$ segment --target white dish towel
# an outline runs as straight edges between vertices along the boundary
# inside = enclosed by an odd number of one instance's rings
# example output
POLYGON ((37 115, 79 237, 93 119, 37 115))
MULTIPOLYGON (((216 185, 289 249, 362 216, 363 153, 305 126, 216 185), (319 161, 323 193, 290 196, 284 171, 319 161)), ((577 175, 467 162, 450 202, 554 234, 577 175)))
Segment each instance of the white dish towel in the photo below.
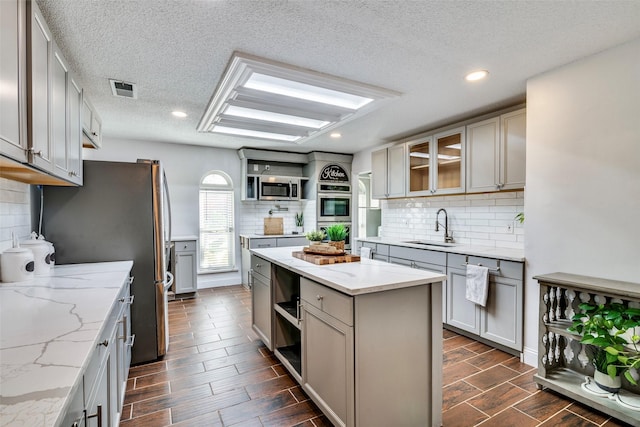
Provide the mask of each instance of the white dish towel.
POLYGON ((371 248, 362 246, 360 249, 360 256, 361 258, 370 259, 372 258, 372 253, 371 248))
POLYGON ((488 268, 482 266, 467 264, 466 277, 466 291, 465 298, 468 300, 484 307, 486 304, 488 293, 488 268))

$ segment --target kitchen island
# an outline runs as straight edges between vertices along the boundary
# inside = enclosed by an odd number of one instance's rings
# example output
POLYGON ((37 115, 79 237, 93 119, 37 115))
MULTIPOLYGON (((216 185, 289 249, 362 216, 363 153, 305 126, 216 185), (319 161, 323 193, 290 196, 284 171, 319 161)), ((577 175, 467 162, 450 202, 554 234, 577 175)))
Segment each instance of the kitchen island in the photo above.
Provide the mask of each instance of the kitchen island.
MULTIPOLYGON (((116 316, 127 311, 124 306, 131 303, 128 295, 130 282, 129 276, 133 263, 129 261, 55 266, 50 276, 37 276, 31 281, 0 284, 0 426, 47 426, 72 425, 75 420, 83 417, 85 408, 88 415, 93 415, 90 398, 98 397, 102 412, 103 421, 112 421, 108 425, 115 425, 120 404, 115 400, 121 397, 116 387, 128 370, 127 350, 116 352, 117 340, 127 336, 130 330, 108 330, 112 327, 124 328, 128 319, 122 323, 116 316), (94 378, 100 379, 105 374, 107 382, 95 381, 97 387, 92 387, 94 378), (103 385, 112 387, 103 395, 103 385), (102 339, 107 334, 106 342, 102 339)), ((127 343, 123 342, 120 349, 125 348, 127 343)))
POLYGON ((442 419, 442 282, 447 277, 442 274, 367 259, 357 262, 323 265, 316 265, 291 256, 293 251, 301 251, 300 247, 252 249, 250 277, 252 304, 252 327, 335 426, 440 426, 442 419))

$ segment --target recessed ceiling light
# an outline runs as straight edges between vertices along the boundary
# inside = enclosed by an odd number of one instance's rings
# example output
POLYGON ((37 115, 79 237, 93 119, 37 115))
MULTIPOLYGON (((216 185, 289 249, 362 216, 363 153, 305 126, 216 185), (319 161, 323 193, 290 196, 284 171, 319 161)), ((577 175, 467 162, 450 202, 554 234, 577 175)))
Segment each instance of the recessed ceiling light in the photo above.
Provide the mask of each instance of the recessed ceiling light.
POLYGON ((330 135, 331 138, 336 138, 336 139, 341 137, 342 136, 341 133, 337 132, 332 132, 330 135))
POLYGON ((488 71, 484 70, 479 70, 470 73, 466 75, 465 79, 468 81, 475 81, 480 80, 486 77, 489 73, 488 71))
POLYGON ((173 110, 172 115, 179 118, 183 118, 187 117, 187 114, 185 112, 179 111, 174 111, 173 110))
POLYGON ((200 132, 218 132, 248 137, 300 143, 310 138, 335 128, 340 123, 355 119, 379 107, 391 98, 398 97, 400 93, 285 64, 235 52, 196 129, 200 132))

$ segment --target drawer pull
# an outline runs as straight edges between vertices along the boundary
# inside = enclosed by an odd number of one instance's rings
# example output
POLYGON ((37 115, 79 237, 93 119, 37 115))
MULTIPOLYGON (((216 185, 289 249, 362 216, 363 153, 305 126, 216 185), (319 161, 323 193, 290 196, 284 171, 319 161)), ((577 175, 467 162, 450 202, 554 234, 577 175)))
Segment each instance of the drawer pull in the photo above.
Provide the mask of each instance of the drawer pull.
POLYGON ((105 347, 108 347, 109 343, 109 342, 106 338, 105 340, 99 343, 99 345, 101 345, 105 347))
POLYGON ((316 297, 318 301, 323 301, 324 297, 321 295, 317 295, 317 297, 316 297))
MULTIPOLYGON (((487 267, 489 271, 499 271, 501 270, 500 265, 500 259, 496 260, 496 266, 495 268, 491 267, 487 267)), ((468 256, 467 256, 465 261, 466 262, 461 265, 466 268, 466 267, 469 263, 468 260, 468 256)), ((478 266, 482 266, 482 264, 478 263, 478 266)))
POLYGON ((255 268, 261 268, 262 267, 261 264, 257 263, 255 266, 257 267, 255 268))
POLYGON ((132 334, 129 338, 125 344, 127 346, 132 347, 134 346, 135 338, 135 334, 132 334))

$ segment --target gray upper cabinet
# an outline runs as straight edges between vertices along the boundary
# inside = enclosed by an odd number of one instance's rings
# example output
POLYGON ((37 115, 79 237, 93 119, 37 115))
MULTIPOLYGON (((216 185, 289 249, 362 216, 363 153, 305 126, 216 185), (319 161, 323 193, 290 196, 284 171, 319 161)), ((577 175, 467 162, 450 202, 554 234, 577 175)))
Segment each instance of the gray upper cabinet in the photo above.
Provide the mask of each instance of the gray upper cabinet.
POLYGON ((400 144, 371 152, 372 174, 372 198, 377 199, 381 199, 399 197, 405 197, 405 148, 404 144, 400 144))
POLYGON ((50 70, 52 71, 56 68, 51 64, 53 45, 51 33, 34 0, 27 3, 29 14, 29 20, 30 26, 27 32, 29 39, 29 52, 30 64, 28 76, 29 83, 27 92, 29 96, 28 108, 30 135, 30 162, 41 169, 51 172, 53 171, 53 148, 50 136, 50 114, 51 87, 50 70))
POLYGON ((0 153, 20 162, 27 162, 27 137, 25 128, 26 120, 26 100, 25 96, 26 72, 25 9, 25 3, 21 0, 2 0, 0 4, 0 49, 2 56, 0 63, 0 79, 4 88, 0 92, 0 153))
POLYGON ((82 128, 85 137, 83 140, 83 146, 87 148, 100 148, 102 145, 102 122, 100 117, 85 93, 83 97, 82 128))
POLYGON ((70 69, 60 50, 53 39, 50 31, 35 1, 13 0, 0 2, 2 25, 2 61, 0 65, 0 76, 3 82, 9 82, 7 90, 0 93, 0 154, 15 161, 10 168, 3 168, 2 176, 33 184, 65 185, 82 184, 80 129, 82 90, 77 81, 72 77, 70 69))
POLYGON ((82 153, 82 134, 81 125, 82 103, 83 92, 80 86, 72 74, 70 72, 67 77, 68 103, 67 160, 67 170, 70 181, 77 184, 82 184, 83 180, 82 153))
POLYGON ((525 184, 526 115, 526 109, 521 109, 479 122, 467 126, 467 192, 490 192, 504 190, 523 189, 525 184))
POLYGON ((453 129, 422 137, 416 140, 407 143, 407 159, 408 166, 407 175, 408 188, 407 197, 465 193, 465 127, 458 127, 453 129))

